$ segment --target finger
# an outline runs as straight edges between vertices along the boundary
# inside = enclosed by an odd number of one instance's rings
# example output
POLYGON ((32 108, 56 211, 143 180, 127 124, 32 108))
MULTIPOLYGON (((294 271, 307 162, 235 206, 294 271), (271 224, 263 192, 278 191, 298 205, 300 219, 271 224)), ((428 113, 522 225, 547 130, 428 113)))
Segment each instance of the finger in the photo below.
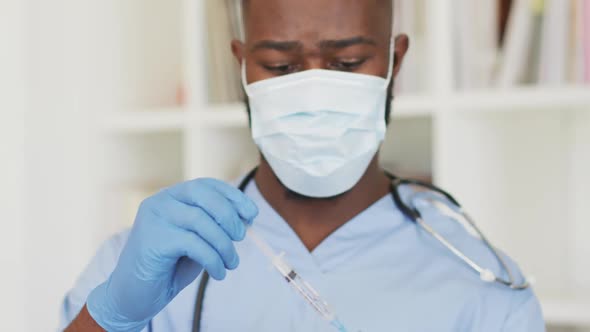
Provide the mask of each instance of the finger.
POLYGON ((177 294, 187 286, 193 282, 200 274, 204 268, 200 264, 187 257, 183 257, 177 261, 176 269, 174 275, 174 279, 173 283, 174 287, 174 293, 177 294))
POLYGON ((168 191, 173 198, 189 205, 199 207, 202 209, 217 222, 231 238, 240 238, 245 231, 245 225, 234 206, 222 195, 208 186, 202 185, 195 185, 193 186, 186 186, 182 188, 168 191))
POLYGON ((221 181, 213 179, 197 179, 192 181, 186 182, 176 186, 169 188, 169 191, 179 200, 191 205, 198 205, 198 194, 204 190, 208 192, 214 191, 226 198, 236 210, 241 218, 250 223, 257 214, 258 210, 253 202, 244 194, 239 190, 221 181))
POLYGON ((208 272, 210 276, 216 280, 223 280, 227 274, 223 261, 215 249, 212 248, 206 241, 196 234, 179 228, 177 230, 177 235, 175 238, 175 252, 179 258, 183 257, 187 257, 199 264, 208 272))
POLYGON ((258 208, 250 198, 238 189, 222 181, 215 179, 207 178, 202 180, 202 182, 211 187, 228 199, 238 210, 238 212, 243 219, 249 222, 257 216, 258 212, 258 208))
POLYGON ((159 214, 164 215, 169 215, 172 221, 178 225, 184 228, 196 231, 200 225, 197 221, 213 221, 213 225, 217 228, 221 228, 233 241, 240 241, 244 239, 246 232, 246 227, 228 202, 224 202, 223 198, 214 193, 209 195, 214 197, 205 198, 205 202, 199 203, 203 205, 215 205, 215 207, 205 208, 198 205, 191 205, 176 199, 176 197, 167 192, 163 192, 163 197, 159 199, 158 208, 162 210, 159 214), (236 224, 226 228, 222 226, 219 220, 225 223, 236 224), (207 210, 225 210, 226 217, 223 212, 216 213, 207 210))
MULTIPOLYGON (((161 201, 159 205, 160 215, 166 216, 167 221, 185 230, 193 232, 197 234, 212 246, 219 254, 223 260, 225 267, 229 269, 234 269, 238 266, 239 260, 232 238, 205 211, 198 207, 191 206, 181 202, 177 201, 171 197, 161 201)), ((233 240, 240 241, 244 239, 246 230, 242 224, 241 233, 234 237, 233 240)))

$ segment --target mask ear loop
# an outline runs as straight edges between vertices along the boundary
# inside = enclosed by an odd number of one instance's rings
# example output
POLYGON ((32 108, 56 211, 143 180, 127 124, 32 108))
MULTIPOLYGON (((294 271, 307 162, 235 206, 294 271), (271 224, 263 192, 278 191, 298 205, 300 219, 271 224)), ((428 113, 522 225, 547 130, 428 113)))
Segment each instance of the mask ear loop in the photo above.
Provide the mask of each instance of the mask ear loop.
POLYGON ((390 41, 389 59, 388 72, 385 85, 388 87, 393 75, 394 62, 395 54, 395 40, 393 36, 393 34, 390 41))
POLYGON ((391 22, 391 26, 390 30, 391 32, 389 52, 389 59, 388 72, 385 85, 386 89, 388 88, 390 83, 393 76, 394 63, 395 57, 395 6, 392 5, 391 22))
POLYGON ((393 76, 394 63, 395 57, 395 14, 396 13, 392 12, 391 36, 390 40, 389 53, 389 59, 388 72, 385 85, 387 89, 393 76))
POLYGON ((250 96, 247 80, 246 73, 246 61, 245 56, 243 59, 242 57, 241 68, 241 83, 245 92, 247 96, 250 96))

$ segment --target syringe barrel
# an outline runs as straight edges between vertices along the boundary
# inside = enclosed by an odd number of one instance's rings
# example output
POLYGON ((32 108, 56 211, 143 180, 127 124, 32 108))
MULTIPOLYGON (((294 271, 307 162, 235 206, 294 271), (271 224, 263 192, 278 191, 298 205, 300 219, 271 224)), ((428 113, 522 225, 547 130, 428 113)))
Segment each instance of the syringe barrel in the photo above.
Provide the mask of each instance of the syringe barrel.
POLYGON ((283 277, 288 278, 289 278, 289 274, 293 271, 293 268, 285 261, 284 257, 284 253, 280 253, 282 254, 277 255, 272 258, 272 263, 274 267, 278 270, 283 277))
POLYGON ((274 259, 276 255, 272 249, 268 244, 268 243, 258 236, 258 234, 250 227, 248 227, 247 230, 246 235, 262 252, 267 257, 272 260, 274 259))
POLYGON ((336 318, 336 316, 327 303, 311 285, 302 278, 293 270, 292 273, 286 278, 290 281, 290 285, 301 294, 318 313, 326 320, 331 321, 336 318))
POLYGON ((248 228, 247 235, 262 252, 268 257, 275 268, 298 293, 303 296, 306 301, 325 319, 329 321, 335 320, 336 316, 325 301, 320 296, 316 290, 311 285, 301 278, 287 262, 284 257, 284 253, 276 255, 270 246, 250 228, 248 228))

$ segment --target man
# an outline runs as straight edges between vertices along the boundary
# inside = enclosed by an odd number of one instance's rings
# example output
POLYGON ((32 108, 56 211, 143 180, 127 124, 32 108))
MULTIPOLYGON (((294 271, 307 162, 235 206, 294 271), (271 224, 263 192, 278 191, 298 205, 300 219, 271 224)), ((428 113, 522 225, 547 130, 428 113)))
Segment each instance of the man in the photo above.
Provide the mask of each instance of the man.
MULTIPOLYGON (((66 299, 62 310, 63 324, 67 331, 186 331, 196 328, 202 331, 331 331, 331 327, 296 294, 279 274, 269 270, 269 262, 250 240, 243 240, 249 225, 278 252, 284 251, 296 270, 312 283, 337 311, 343 323, 353 331, 544 331, 539 303, 530 289, 517 290, 495 283, 487 283, 437 241, 403 215, 390 197, 391 181, 378 166, 377 151, 384 135, 392 88, 410 42, 405 34, 392 38, 392 0, 248 0, 243 2, 245 40, 232 42, 233 53, 242 66, 242 74, 252 120, 252 136, 262 152, 260 164, 251 181, 243 181, 244 194, 234 186, 212 179, 197 179, 165 189, 141 203, 133 228, 110 239, 100 250, 66 299), (206 282, 205 272, 218 282, 206 282)), ((489 248, 431 206, 423 213, 429 223, 471 258, 499 275, 505 274, 489 248)), ((515 264, 509 261, 509 268, 517 272, 515 264)))

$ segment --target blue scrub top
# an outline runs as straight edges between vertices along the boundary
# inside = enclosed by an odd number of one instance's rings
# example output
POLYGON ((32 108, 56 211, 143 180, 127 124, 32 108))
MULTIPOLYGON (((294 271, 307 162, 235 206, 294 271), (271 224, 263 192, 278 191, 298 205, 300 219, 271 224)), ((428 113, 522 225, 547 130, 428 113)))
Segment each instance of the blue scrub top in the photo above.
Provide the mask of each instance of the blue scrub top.
MULTIPOLYGON (((253 181, 245 192, 257 204, 260 212, 252 227, 278 252, 287 252, 287 259, 299 273, 312 284, 334 309, 351 332, 416 331, 472 331, 489 332, 508 331, 531 332, 546 331, 539 303, 532 290, 516 291, 500 285, 482 282, 477 274, 428 234, 419 228, 398 210, 389 194, 331 234, 311 254, 290 227, 264 199, 253 181)), ((224 281, 210 281, 206 293, 201 327, 203 331, 334 331, 290 287, 255 246, 247 240, 236 244, 241 262, 239 268, 230 272, 224 281)), ((61 312, 61 329, 65 328, 81 310, 90 291, 108 278, 115 265, 129 233, 123 232, 106 241, 65 298, 61 312)), ((428 223, 475 261, 501 275, 499 264, 483 243, 466 232, 464 228, 432 207, 423 214, 428 223)), ((198 278, 177 296, 143 331, 149 332, 191 331, 198 278)), ((514 262, 507 258, 512 269, 518 269, 514 262)))

